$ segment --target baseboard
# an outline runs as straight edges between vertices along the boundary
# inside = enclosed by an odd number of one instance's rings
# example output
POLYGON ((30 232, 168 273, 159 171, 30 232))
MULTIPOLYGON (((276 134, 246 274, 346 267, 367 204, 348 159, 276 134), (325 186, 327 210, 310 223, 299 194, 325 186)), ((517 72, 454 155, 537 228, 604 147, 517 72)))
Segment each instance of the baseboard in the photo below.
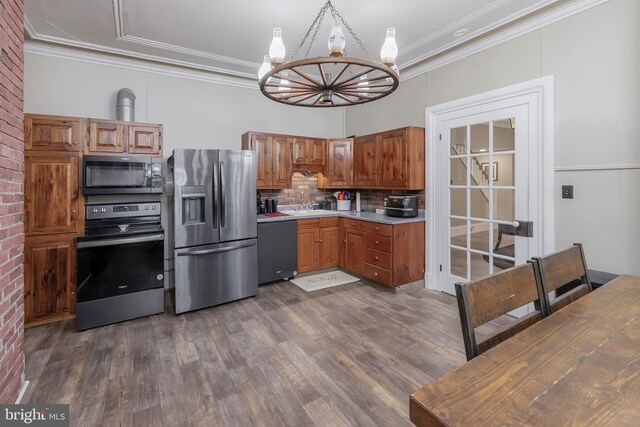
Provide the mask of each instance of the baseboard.
POLYGON ((16 400, 15 404, 19 404, 24 396, 25 393, 28 387, 30 382, 27 380, 23 380, 22 383, 22 385, 18 396, 16 400))

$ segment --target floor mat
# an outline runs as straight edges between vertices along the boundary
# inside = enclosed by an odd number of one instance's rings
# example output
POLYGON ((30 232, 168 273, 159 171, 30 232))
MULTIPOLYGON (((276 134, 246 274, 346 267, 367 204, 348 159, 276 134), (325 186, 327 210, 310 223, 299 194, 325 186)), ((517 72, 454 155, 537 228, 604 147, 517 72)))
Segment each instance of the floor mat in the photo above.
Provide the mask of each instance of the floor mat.
POLYGON ((338 270, 319 274, 293 279, 289 281, 307 292, 319 290, 355 282, 360 279, 338 270))

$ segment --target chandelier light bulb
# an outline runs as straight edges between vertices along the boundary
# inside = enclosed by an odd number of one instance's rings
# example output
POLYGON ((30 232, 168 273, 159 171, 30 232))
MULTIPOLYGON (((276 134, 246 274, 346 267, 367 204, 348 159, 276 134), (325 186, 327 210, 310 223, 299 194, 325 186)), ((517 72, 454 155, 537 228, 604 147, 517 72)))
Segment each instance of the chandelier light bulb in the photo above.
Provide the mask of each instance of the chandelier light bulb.
POLYGON ((260 80, 272 69, 271 60, 269 55, 265 55, 263 61, 263 62, 258 72, 258 79, 260 80))
POLYGON ((273 38, 269 50, 269 54, 271 62, 274 66, 282 65, 284 62, 286 52, 284 44, 282 38, 282 30, 279 28, 273 28, 273 38))
POLYGON ((334 24, 328 40, 328 47, 330 56, 335 57, 339 57, 343 56, 346 40, 341 27, 340 28, 334 20, 334 24))
POLYGON ((281 91, 289 90, 289 85, 290 83, 287 79, 286 81, 286 77, 288 77, 288 72, 286 71, 284 71, 281 73, 284 78, 280 79, 280 86, 277 88, 281 91))
POLYGON ((391 27, 387 29, 385 42, 384 42, 380 52, 380 56, 383 63, 391 67, 395 64, 395 60, 398 54, 398 49, 395 38, 395 27, 391 27))

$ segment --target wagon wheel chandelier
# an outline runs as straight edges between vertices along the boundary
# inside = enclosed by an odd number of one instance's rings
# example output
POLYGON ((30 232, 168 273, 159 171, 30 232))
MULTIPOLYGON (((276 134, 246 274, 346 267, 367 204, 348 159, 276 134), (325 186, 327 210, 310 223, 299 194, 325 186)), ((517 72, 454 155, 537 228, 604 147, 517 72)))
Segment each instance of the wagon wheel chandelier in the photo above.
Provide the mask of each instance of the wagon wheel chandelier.
POLYGON ((285 62, 285 49, 280 28, 273 28, 273 36, 268 55, 264 55, 264 61, 258 73, 261 92, 271 100, 294 106, 315 107, 339 107, 366 103, 380 99, 390 94, 399 86, 399 72, 395 62, 398 52, 395 36, 395 28, 388 28, 386 38, 380 52, 381 62, 376 61, 331 2, 327 0, 289 60, 285 62), (333 20, 333 27, 328 40, 329 56, 310 58, 308 56, 327 11, 331 13, 333 20), (345 56, 345 37, 338 22, 343 25, 359 46, 367 55, 368 59, 352 58, 345 56), (312 33, 303 58, 295 60, 296 56, 305 44, 312 33))

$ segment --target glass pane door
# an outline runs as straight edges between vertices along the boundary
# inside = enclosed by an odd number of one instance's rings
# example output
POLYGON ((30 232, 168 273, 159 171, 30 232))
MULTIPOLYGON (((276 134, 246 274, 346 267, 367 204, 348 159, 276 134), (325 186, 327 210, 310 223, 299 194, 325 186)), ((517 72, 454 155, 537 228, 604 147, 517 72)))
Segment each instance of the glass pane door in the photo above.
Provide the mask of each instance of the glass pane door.
POLYGON ((449 174, 448 199, 448 245, 449 273, 453 280, 459 282, 472 281, 516 265, 516 240, 514 222, 516 218, 516 175, 518 171, 516 163, 516 144, 515 117, 506 117, 499 119, 467 124, 449 129, 449 153, 448 158, 449 174))

